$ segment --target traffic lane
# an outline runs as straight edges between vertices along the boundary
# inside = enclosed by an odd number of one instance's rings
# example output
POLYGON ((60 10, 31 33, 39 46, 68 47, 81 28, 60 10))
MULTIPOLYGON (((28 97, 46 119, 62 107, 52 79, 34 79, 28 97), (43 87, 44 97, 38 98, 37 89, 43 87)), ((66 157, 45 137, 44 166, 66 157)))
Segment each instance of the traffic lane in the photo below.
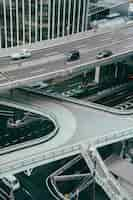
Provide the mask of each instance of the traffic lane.
POLYGON ((117 45, 111 44, 104 46, 102 48, 97 48, 91 51, 90 51, 86 49, 83 50, 83 55, 81 51, 81 56, 80 60, 69 62, 65 62, 64 57, 63 55, 61 59, 60 59, 55 62, 49 62, 44 65, 40 65, 28 67, 23 69, 23 67, 18 68, 18 69, 2 73, 4 76, 8 77, 9 80, 13 80, 13 81, 32 77, 37 76, 42 76, 49 73, 55 73, 60 72, 62 73, 68 70, 72 70, 78 66, 82 65, 85 63, 90 63, 94 64, 98 62, 99 63, 105 61, 109 59, 113 59, 114 56, 115 58, 115 54, 122 53, 122 52, 127 50, 130 46, 131 49, 133 46, 132 42, 133 38, 129 38, 131 39, 124 40, 123 42, 118 42, 117 45), (101 50, 105 48, 112 50, 112 51, 114 55, 113 55, 108 58, 100 59, 96 59, 96 54, 97 56, 98 52, 103 51, 101 50))
MULTIPOLYGON (((102 40, 104 40, 105 35, 108 39, 112 34, 111 32, 107 34, 98 35, 98 36, 95 35, 90 38, 90 36, 87 40, 87 38, 73 41, 70 41, 68 38, 68 43, 57 45, 53 47, 50 47, 42 49, 36 51, 36 50, 32 52, 32 54, 31 58, 28 58, 29 61, 32 60, 39 58, 43 56, 48 56, 50 54, 59 53, 57 54, 62 53, 69 51, 73 48, 78 48, 79 50, 80 46, 81 45, 85 45, 92 41, 95 41, 97 38, 97 42, 102 40)), ((0 65, 3 65, 1 66, 0 66, 1 68, 4 64, 4 66, 10 64, 10 65, 12 64, 16 64, 23 63, 27 61, 27 59, 23 59, 17 60, 15 61, 10 59, 12 58, 9 57, 5 57, 7 58, 0 59, 0 65)))
MULTIPOLYGON (((86 45, 85 46, 89 45, 87 46, 90 48, 92 48, 98 46, 102 41, 105 42, 111 42, 111 40, 122 40, 126 38, 124 37, 129 37, 131 36, 133 32, 133 28, 132 27, 128 27, 126 30, 124 26, 122 29, 125 29, 125 32, 121 32, 120 30, 116 30, 119 31, 119 35, 115 30, 111 32, 106 32, 102 34, 97 35, 97 33, 95 36, 95 32, 93 36, 83 39, 72 41, 69 40, 69 37, 68 39, 68 43, 64 44, 61 44, 56 46, 43 49, 42 49, 35 51, 32 52, 32 57, 28 59, 29 61, 32 60, 37 59, 43 56, 49 56, 47 55, 54 53, 52 54, 59 53, 63 53, 71 50, 71 48, 76 48, 80 49, 80 46, 86 45), (94 46, 95 45, 97 46, 94 46)), ((27 59, 21 60, 23 59, 21 59, 17 61, 12 61, 10 57, 5 58, 1 59, 0 60, 0 65, 4 65, 17 63, 17 64, 26 62, 27 59)))
MULTIPOLYGON (((67 110, 71 110, 76 119, 77 128, 75 133, 66 145, 69 144, 73 144, 80 141, 84 141, 88 138, 91 142, 91 140, 96 138, 98 133, 99 137, 113 132, 116 131, 121 131, 127 129, 131 127, 132 129, 132 121, 128 119, 127 120, 123 117, 117 116, 118 115, 113 115, 107 112, 97 110, 90 107, 88 107, 80 105, 69 102, 57 100, 55 99, 51 99, 51 103, 53 102, 53 104, 48 103, 45 103, 50 101, 50 97, 44 97, 40 95, 31 93, 31 94, 30 98, 34 100, 32 100, 32 105, 39 105, 44 106, 46 105, 48 109, 52 111, 53 110, 57 112, 55 108, 55 105, 59 104, 62 108, 62 106, 66 108, 67 110), (103 120, 105 126, 101 126, 102 123, 103 125, 103 120), (38 99, 34 98, 38 95, 38 99), (93 125, 95 124, 96 126, 93 125), (85 134, 80 134, 83 133, 85 134)), ((27 92, 23 94, 25 96, 27 92)), ((28 97, 27 100, 28 102, 28 97)))
POLYGON ((110 39, 108 35, 105 39, 103 35, 98 36, 100 37, 94 39, 90 39, 90 38, 86 40, 87 39, 77 40, 79 41, 74 41, 72 42, 67 44, 63 44, 59 46, 52 47, 45 49, 34 52, 33 52, 31 57, 29 58, 17 60, 12 60, 9 56, 9 60, 8 58, 7 62, 1 62, 0 60, 0 65, 2 64, 2 65, 1 68, 7 65, 10 65, 10 67, 14 66, 14 64, 23 64, 29 61, 33 61, 40 58, 46 58, 53 55, 58 55, 62 53, 64 53, 63 54, 72 50, 73 49, 79 49, 79 50, 84 47, 88 48, 89 49, 102 46, 103 44, 103 42, 107 44, 113 41, 111 36, 110 39))
MULTIPOLYGON (((95 137, 95 133, 100 135, 104 135, 104 132, 108 133, 112 130, 119 130, 124 129, 130 127, 132 127, 132 121, 126 119, 122 117, 120 118, 119 116, 113 115, 107 112, 97 110, 90 107, 88 107, 80 105, 60 100, 52 99, 49 97, 47 97, 37 94, 31 92, 30 95, 29 93, 25 91, 26 92, 19 93, 22 94, 20 101, 22 101, 21 99, 25 99, 26 102, 31 101, 32 98, 32 104, 33 106, 37 105, 41 105, 41 107, 47 107, 51 113, 53 111, 59 119, 58 112, 59 114, 59 109, 62 109, 62 106, 69 111, 72 111, 73 115, 74 116, 75 116, 77 126, 76 131, 76 136, 74 133, 73 135, 70 142, 71 144, 72 138, 76 141, 80 136, 83 140, 84 137, 87 138, 88 132, 88 130, 92 130, 89 135, 91 139, 91 137, 95 137), (103 118, 106 125, 105 127, 101 126, 103 120, 103 118), (94 122, 98 126, 93 126, 94 122), (27 94, 29 94, 30 97, 27 97, 27 94), (77 135, 77 131, 80 133, 77 135), (83 121, 82 122, 82 123, 79 122, 83 121), (95 120, 98 119, 97 121, 95 120), (80 134, 83 133, 85 134, 80 134)), ((58 122, 64 123, 63 122, 63 117, 61 121, 58 122)), ((15 98, 19 99, 19 96, 15 98)), ((46 145, 47 146, 48 142, 46 145)))
POLYGON ((25 67, 23 70, 23 67, 10 71, 1 73, 3 76, 7 77, 8 81, 8 82, 4 79, 0 85, 1 89, 7 87, 15 87, 21 85, 26 84, 30 81, 40 80, 53 77, 54 76, 61 75, 61 76, 66 74, 66 70, 68 73, 72 73, 73 70, 77 70, 79 68, 84 67, 84 65, 90 65, 88 64, 94 65, 97 63, 99 64, 111 62, 112 59, 116 57, 115 53, 119 55, 123 53, 123 51, 127 52, 128 54, 127 50, 128 50, 132 51, 133 47, 132 40, 132 38, 127 38, 127 40, 117 42, 117 45, 112 43, 113 44, 106 45, 102 47, 102 49, 107 48, 113 51, 114 55, 113 55, 108 58, 100 59, 96 59, 96 56, 99 51, 101 51, 101 48, 95 48, 87 54, 87 49, 84 49, 86 53, 82 54, 80 60, 72 62, 69 62, 65 63, 64 61, 64 56, 62 56, 63 59, 60 59, 55 62, 49 62, 46 64, 41 65, 37 65, 37 66, 33 64, 29 67, 25 67))
MULTIPOLYGON (((21 95, 19 102, 18 99, 16 92, 14 98, 14 100, 8 101, 8 105, 13 106, 18 106, 22 109, 23 105, 25 109, 26 110, 31 111, 31 109, 34 109, 34 113, 38 112, 43 115, 43 113, 49 112, 49 113, 54 115, 58 123, 60 128, 59 129, 57 135, 50 140, 44 143, 24 149, 23 149, 5 154, 0 156, 1 161, 1 165, 0 167, 2 167, 2 165, 7 168, 13 162, 9 162, 9 160, 14 162, 19 162, 19 159, 25 160, 27 156, 31 157, 35 154, 40 155, 40 154, 43 149, 43 152, 48 149, 51 150, 49 149, 55 148, 67 142, 72 136, 75 132, 76 127, 76 123, 75 116, 68 110, 64 107, 59 105, 59 104, 52 103, 40 101, 39 102, 38 97, 35 101, 36 103, 31 104, 33 97, 32 95, 30 100, 30 95, 22 96, 21 95), (29 97, 28 101, 27 102, 27 97, 29 97), (44 103, 43 104, 43 105, 40 104, 44 103), (49 108, 50 105, 50 110, 49 108)), ((3 101, 6 102, 6 100, 3 101)), ((20 167, 19 170, 21 170, 20 167)), ((10 150, 12 149, 11 147, 10 150)), ((1 152, 2 154, 2 149, 1 152)))
MULTIPOLYGON (((128 28, 123 27, 122 30, 124 29, 126 31, 122 32, 120 30, 122 29, 116 31, 119 31, 119 35, 115 30, 111 32, 107 32, 97 35, 95 35, 95 32, 93 36, 83 39, 76 40, 74 41, 70 41, 68 36, 68 43, 64 44, 56 45, 56 46, 43 49, 41 49, 37 51, 33 51, 31 60, 39 58, 43 56, 48 56, 49 54, 56 53, 64 53, 71 50, 71 48, 76 48, 80 49, 80 46, 84 45, 87 46, 88 44, 89 48, 93 48, 94 44, 97 46, 98 46, 98 43, 108 41, 109 43, 112 39, 115 40, 122 40, 126 38, 124 37, 128 37, 132 36, 133 32, 133 28, 132 27, 128 27, 128 28)), ((16 62, 20 62, 22 61, 18 61, 16 62)), ((71 39, 71 36, 70 37, 71 39)))
MULTIPOLYGON (((97 136, 102 137, 106 134, 110 134, 114 131, 119 131, 127 129, 132 128, 132 122, 128 119, 121 118, 117 116, 88 107, 80 105, 60 100, 52 99, 41 95, 24 92, 14 96, 15 98, 12 99, 12 104, 14 101, 14 105, 21 105, 25 106, 25 109, 33 107, 35 111, 37 108, 39 112, 45 111, 46 108, 49 112, 54 114, 60 126, 60 129, 57 135, 51 140, 46 143, 32 147, 7 154, 1 156, 1 163, 0 168, 3 173, 10 169, 14 166, 20 166, 22 161, 22 164, 27 162, 28 164, 13 170, 19 172, 25 168, 29 165, 34 163, 36 165, 40 160, 40 155, 45 155, 46 157, 41 163, 49 162, 46 156, 53 152, 53 157, 56 148, 56 152, 60 151, 61 147, 65 147, 69 149, 71 145, 75 145, 81 142, 90 142, 95 140, 97 136), (106 126, 100 126, 103 124, 103 120, 106 126), (36 157, 35 163, 33 162, 36 157), (95 124, 96 126, 92 125, 95 124)), ((61 155, 64 156, 65 154, 61 154, 60 157, 61 159, 61 155)), ((72 155, 74 153, 73 149, 72 155)))
POLYGON ((66 145, 67 146, 68 145, 79 144, 79 140, 81 144, 82 143, 86 142, 90 143, 94 142, 97 138, 98 136, 100 140, 100 138, 108 136, 113 134, 114 133, 119 133, 126 130, 132 130, 133 127, 132 120, 128 118, 127 120, 126 117, 122 117, 108 113, 109 112, 99 111, 88 106, 89 107, 85 106, 81 107, 77 104, 77 105, 72 103, 72 107, 71 105, 68 101, 68 103, 62 101, 60 104, 65 106, 66 108, 71 109, 72 113, 75 113, 76 117, 76 121, 78 125, 78 127, 76 131, 76 133, 66 145))

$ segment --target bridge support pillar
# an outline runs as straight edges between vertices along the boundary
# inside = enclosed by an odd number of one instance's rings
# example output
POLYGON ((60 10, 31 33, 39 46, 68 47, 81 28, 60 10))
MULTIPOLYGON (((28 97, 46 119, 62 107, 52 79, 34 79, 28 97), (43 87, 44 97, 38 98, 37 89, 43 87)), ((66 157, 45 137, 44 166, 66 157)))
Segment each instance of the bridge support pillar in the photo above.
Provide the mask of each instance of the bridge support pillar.
POLYGON ((118 71, 118 67, 116 63, 115 68, 115 79, 117 79, 118 71))
POLYGON ((100 66, 98 66, 96 67, 95 76, 95 82, 98 83, 99 83, 100 79, 100 66))

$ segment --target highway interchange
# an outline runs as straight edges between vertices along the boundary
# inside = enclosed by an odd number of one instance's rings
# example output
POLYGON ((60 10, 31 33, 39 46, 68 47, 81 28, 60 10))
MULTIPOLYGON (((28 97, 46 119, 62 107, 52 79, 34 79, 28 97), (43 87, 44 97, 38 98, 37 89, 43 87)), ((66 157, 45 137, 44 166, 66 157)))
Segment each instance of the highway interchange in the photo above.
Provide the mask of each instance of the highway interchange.
MULTIPOLYGON (((62 100, 32 93, 22 92, 15 91, 14 96, 16 98, 10 98, 8 95, 8 98, 1 97, 0 103, 5 104, 9 106, 13 106, 30 111, 43 115, 45 113, 54 114, 59 124, 59 130, 57 135, 51 140, 46 143, 14 152, 2 155, 1 156, 0 176, 10 172, 14 173, 19 172, 25 170, 30 167, 33 167, 50 162, 52 160, 56 160, 72 155, 74 155, 80 152, 80 144, 85 142, 90 143, 95 143, 99 146, 104 144, 104 138, 106 138, 106 142, 111 143, 114 138, 110 139, 114 134, 120 141, 119 134, 123 133, 125 138, 132 136, 132 129, 133 127, 132 122, 132 118, 121 116, 114 115, 104 111, 100 111, 99 109, 92 105, 86 105, 79 103, 72 102, 67 100, 62 101, 62 100), (104 122, 104 126, 100 125, 104 122), (97 139, 97 134, 98 136, 98 142, 97 139), (107 141, 107 136, 109 137, 107 141), (62 155, 62 150, 64 152, 62 155)), ((1 150, 1 154, 5 152, 5 149, 1 150)), ((8 151, 12 149, 8 149, 8 151)))
MULTIPOLYGON (((97 147, 117 141, 126 138, 132 137, 133 130, 132 119, 132 111, 130 117, 125 114, 125 115, 121 112, 117 112, 110 108, 110 109, 90 103, 59 97, 53 97, 23 90, 15 89, 12 93, 1 95, 0 100, 0 104, 26 110, 26 111, 35 113, 44 116, 52 116, 56 120, 59 127, 58 134, 49 141, 24 149, 22 149, 17 146, 1 149, 0 154, 1 161, 0 172, 0 178, 9 173, 19 173, 31 167, 32 168, 40 165, 49 163, 49 162, 80 153, 80 143, 93 144, 97 147), (13 150, 17 149, 17 151, 13 150)), ((119 34, 109 33, 99 34, 90 38, 86 43, 86 38, 81 40, 75 41, 73 43, 63 44, 55 47, 54 49, 50 47, 42 50, 34 51, 31 58, 26 60, 11 61, 9 57, 1 58, 0 60, 1 72, 0 87, 1 89, 11 87, 15 87, 37 79, 43 79, 50 75, 57 75, 59 71, 63 76, 66 70, 72 73, 75 68, 79 70, 79 68, 87 64, 93 65, 97 63, 103 63, 112 61, 115 57, 124 55, 123 53, 128 54, 128 50, 132 50, 133 45, 131 44, 132 38, 133 28, 131 26, 119 34), (71 63, 64 63, 64 53, 72 48, 79 49, 81 53, 81 57, 80 61, 75 61, 71 63), (103 59, 99 62, 96 58, 97 53, 103 48, 111 49, 114 55, 109 58, 103 59)))
POLYGON ((68 42, 65 41, 64 44, 59 44, 53 48, 52 47, 46 48, 36 51, 32 53, 32 58, 28 59, 16 61, 12 61, 9 57, 5 58, 1 58, 0 65, 0 89, 10 88, 26 84, 33 81, 38 80, 51 78, 57 76, 63 76, 67 73, 71 73, 75 71, 79 70, 79 68, 88 68, 88 66, 93 65, 93 66, 99 64, 109 62, 117 57, 122 58, 123 54, 127 55, 132 52, 133 46, 131 42, 133 38, 133 29, 131 25, 125 27, 121 27, 118 35, 117 29, 113 32, 97 33, 93 36, 86 38, 77 39, 71 42, 68 37, 68 42), (77 61, 66 63, 64 53, 70 51, 75 48, 80 50, 81 55, 81 59, 77 61), (97 60, 96 57, 99 51, 104 49, 110 49, 114 54, 110 57, 105 59, 97 60))

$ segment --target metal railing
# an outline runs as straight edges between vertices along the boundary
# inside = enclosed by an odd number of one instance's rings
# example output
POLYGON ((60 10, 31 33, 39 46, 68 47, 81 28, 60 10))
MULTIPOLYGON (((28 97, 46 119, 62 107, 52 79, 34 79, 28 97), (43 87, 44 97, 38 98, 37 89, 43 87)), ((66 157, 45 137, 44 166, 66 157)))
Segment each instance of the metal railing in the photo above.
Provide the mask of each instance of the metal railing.
POLYGON ((6 101, 1 101, 0 99, 0 104, 5 105, 6 105, 20 109, 24 109, 22 110, 30 112, 41 115, 43 118, 43 116, 46 117, 51 120, 54 125, 55 128, 54 129, 51 133, 45 136, 43 136, 40 138, 35 139, 28 141, 25 142, 21 144, 17 144, 10 147, 7 147, 0 150, 0 155, 2 155, 6 153, 14 151, 28 147, 31 147, 35 145, 40 144, 49 140, 56 135, 60 128, 59 124, 54 113, 49 113, 48 110, 45 109, 44 113, 43 111, 42 113, 41 107, 37 106, 38 105, 34 106, 34 109, 30 109, 33 107, 30 105, 31 108, 29 109, 27 108, 26 110, 26 107, 21 103, 22 104, 18 106, 16 101, 16 105, 15 103, 15 99, 13 104, 12 102, 11 104, 10 99, 10 98, 7 97, 3 99, 6 99, 6 101), (40 111, 41 109, 41 113, 40 111))
POLYGON ((13 172, 18 172, 23 171, 30 167, 35 167, 40 165, 43 164, 55 161, 60 159, 66 157, 73 155, 79 154, 80 152, 80 145, 72 145, 74 146, 65 147, 61 147, 57 149, 53 149, 47 152, 42 150, 42 151, 35 153, 31 153, 26 160, 24 156, 20 159, 22 160, 15 159, 10 162, 8 161, 1 163, 0 172, 0 177, 3 177, 7 172, 7 174, 12 171, 13 172))
MULTIPOLYGON (((106 179, 104 186, 105 187, 110 187, 111 191, 112 189, 111 195, 113 195, 113 199, 115 197, 117 199, 130 199, 130 198, 127 193, 125 193, 121 187, 118 181, 116 181, 116 180, 109 172, 102 159, 99 153, 97 152, 99 151, 95 151, 96 159, 96 160, 99 165, 98 165, 100 168, 101 171, 102 169, 105 175, 105 181, 106 179)), ((97 172, 100 172, 97 166, 96 170, 97 168, 97 172)), ((99 174, 100 176, 100 173, 99 174)))
POLYGON ((123 140, 128 139, 133 137, 133 127, 131 128, 130 128, 120 131, 116 131, 111 134, 105 135, 98 138, 93 139, 93 145, 97 147, 105 146, 105 145, 117 142, 123 140))
POLYGON ((126 192, 122 190, 120 186, 113 177, 114 176, 111 176, 103 162, 99 154, 95 148, 92 153, 89 149, 85 149, 83 145, 82 144, 81 151, 81 152, 88 166, 93 174, 94 174, 95 171, 95 178, 96 182, 100 185, 107 194, 111 200, 116 200, 121 199, 119 200, 126 199, 130 199, 126 192), (95 160, 95 164, 94 163, 94 158, 95 160), (97 165, 95 166, 93 165, 97 165))

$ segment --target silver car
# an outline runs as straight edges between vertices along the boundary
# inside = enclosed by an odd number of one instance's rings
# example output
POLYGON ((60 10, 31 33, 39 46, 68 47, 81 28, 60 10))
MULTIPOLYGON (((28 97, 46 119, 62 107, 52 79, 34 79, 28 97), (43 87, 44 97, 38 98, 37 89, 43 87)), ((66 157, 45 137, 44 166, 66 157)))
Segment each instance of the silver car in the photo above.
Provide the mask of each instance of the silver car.
POLYGON ((31 57, 31 52, 27 51, 29 50, 23 49, 21 52, 15 53, 11 55, 11 59, 13 60, 17 60, 31 57))

